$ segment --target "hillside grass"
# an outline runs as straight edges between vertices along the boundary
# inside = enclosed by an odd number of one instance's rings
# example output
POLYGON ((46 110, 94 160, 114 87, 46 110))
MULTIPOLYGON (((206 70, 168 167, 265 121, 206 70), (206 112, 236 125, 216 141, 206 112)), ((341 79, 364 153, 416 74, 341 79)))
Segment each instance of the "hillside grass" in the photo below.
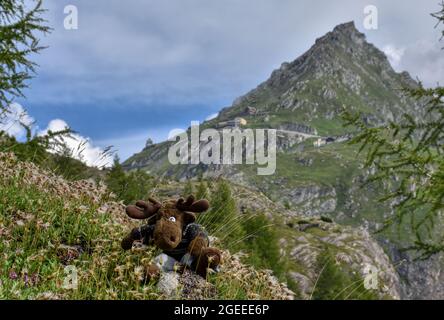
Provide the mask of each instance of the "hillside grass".
POLYGON ((149 285, 141 287, 134 270, 142 264, 145 255, 123 252, 118 241, 130 224, 124 224, 110 212, 99 213, 102 203, 94 201, 88 196, 71 199, 55 195, 32 184, 24 183, 23 177, 19 174, 1 183, 0 194, 0 225, 2 236, 0 243, 0 250, 3 254, 0 268, 2 283, 0 287, 0 298, 5 299, 34 299, 39 298, 62 299, 128 299, 139 298, 146 299, 158 297, 155 288, 149 285), (63 289, 63 285, 66 277, 65 269, 68 265, 76 267, 78 271, 78 290, 63 289))

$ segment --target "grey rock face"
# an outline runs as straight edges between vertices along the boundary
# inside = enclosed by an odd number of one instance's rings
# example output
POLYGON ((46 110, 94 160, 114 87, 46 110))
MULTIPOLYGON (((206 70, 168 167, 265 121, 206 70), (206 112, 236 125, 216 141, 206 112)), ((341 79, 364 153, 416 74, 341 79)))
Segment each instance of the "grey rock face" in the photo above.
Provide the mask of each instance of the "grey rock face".
POLYGON ((160 278, 157 284, 157 288, 164 297, 168 299, 202 300, 207 299, 211 299, 216 297, 217 291, 215 287, 204 279, 193 272, 188 270, 185 270, 182 275, 175 272, 170 272, 162 273, 160 278))
POLYGON ((283 188, 280 193, 281 198, 287 200, 293 206, 305 215, 310 216, 317 216, 330 213, 335 211, 337 204, 336 191, 333 187, 314 185, 296 187, 291 189, 283 188))
POLYGON ((444 272, 442 271, 444 266, 444 254, 438 254, 426 260, 416 260, 410 255, 404 252, 402 252, 395 246, 391 244, 389 247, 388 252, 398 273, 403 280, 401 284, 401 295, 403 299, 419 300, 440 299, 444 299, 444 272))

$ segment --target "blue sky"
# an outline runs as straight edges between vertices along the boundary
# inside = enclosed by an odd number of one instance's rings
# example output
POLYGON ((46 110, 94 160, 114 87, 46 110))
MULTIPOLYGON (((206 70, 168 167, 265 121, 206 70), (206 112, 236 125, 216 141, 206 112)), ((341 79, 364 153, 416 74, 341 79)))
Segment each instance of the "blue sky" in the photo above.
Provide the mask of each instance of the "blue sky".
POLYGON ((148 136, 157 141, 164 140, 172 128, 187 128, 192 120, 203 120, 268 78, 272 71, 285 61, 292 61, 308 49, 316 39, 332 29, 337 24, 354 20, 358 29, 367 34, 368 40, 387 52, 396 69, 408 71, 430 85, 444 81, 444 54, 440 49, 438 30, 434 30, 435 20, 428 15, 438 9, 438 0, 415 1, 411 0, 374 1, 346 0, 331 1, 311 0, 222 0, 218 1, 198 0, 124 0, 46 0, 47 17, 54 32, 42 38, 42 44, 50 47, 33 59, 40 65, 37 77, 30 82, 31 88, 25 91, 27 98, 17 100, 28 112, 42 131, 52 119, 61 119, 96 146, 114 145, 122 160, 142 149, 148 136), (363 29, 364 7, 370 4, 375 5, 379 13, 379 30, 363 29), (78 30, 64 30, 64 7, 69 4, 76 5, 79 16, 78 30))

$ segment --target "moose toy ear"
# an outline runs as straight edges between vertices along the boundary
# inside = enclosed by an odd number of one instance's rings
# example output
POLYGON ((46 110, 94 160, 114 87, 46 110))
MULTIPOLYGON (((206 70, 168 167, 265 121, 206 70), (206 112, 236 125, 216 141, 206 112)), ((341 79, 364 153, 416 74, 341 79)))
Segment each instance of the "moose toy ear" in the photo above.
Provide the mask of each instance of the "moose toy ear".
POLYGON ((149 202, 142 201, 138 201, 137 200, 136 205, 130 205, 126 207, 126 212, 128 216, 134 219, 146 219, 152 216, 157 213, 161 206, 161 204, 157 201, 152 198, 149 198, 149 202))

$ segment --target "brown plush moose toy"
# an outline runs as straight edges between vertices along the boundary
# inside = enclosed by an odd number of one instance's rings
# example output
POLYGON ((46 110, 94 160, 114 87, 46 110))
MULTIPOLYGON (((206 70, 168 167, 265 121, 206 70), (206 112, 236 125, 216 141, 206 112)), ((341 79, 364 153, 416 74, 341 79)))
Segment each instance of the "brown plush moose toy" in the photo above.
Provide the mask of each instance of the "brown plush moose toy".
POLYGON ((216 271, 221 261, 221 253, 218 249, 210 247, 208 235, 201 225, 194 223, 196 219, 195 213, 201 213, 209 209, 209 201, 203 200, 195 201, 194 196, 189 196, 186 201, 182 198, 175 200, 169 200, 161 203, 150 197, 149 202, 137 201, 135 205, 127 205, 126 212, 129 217, 136 219, 149 219, 147 224, 132 230, 122 241, 121 245, 124 250, 131 249, 134 241, 140 241, 147 245, 155 245, 164 252, 154 259, 154 264, 149 265, 146 269, 145 281, 159 277, 161 271, 181 271, 188 267, 206 279, 208 267, 216 271))

